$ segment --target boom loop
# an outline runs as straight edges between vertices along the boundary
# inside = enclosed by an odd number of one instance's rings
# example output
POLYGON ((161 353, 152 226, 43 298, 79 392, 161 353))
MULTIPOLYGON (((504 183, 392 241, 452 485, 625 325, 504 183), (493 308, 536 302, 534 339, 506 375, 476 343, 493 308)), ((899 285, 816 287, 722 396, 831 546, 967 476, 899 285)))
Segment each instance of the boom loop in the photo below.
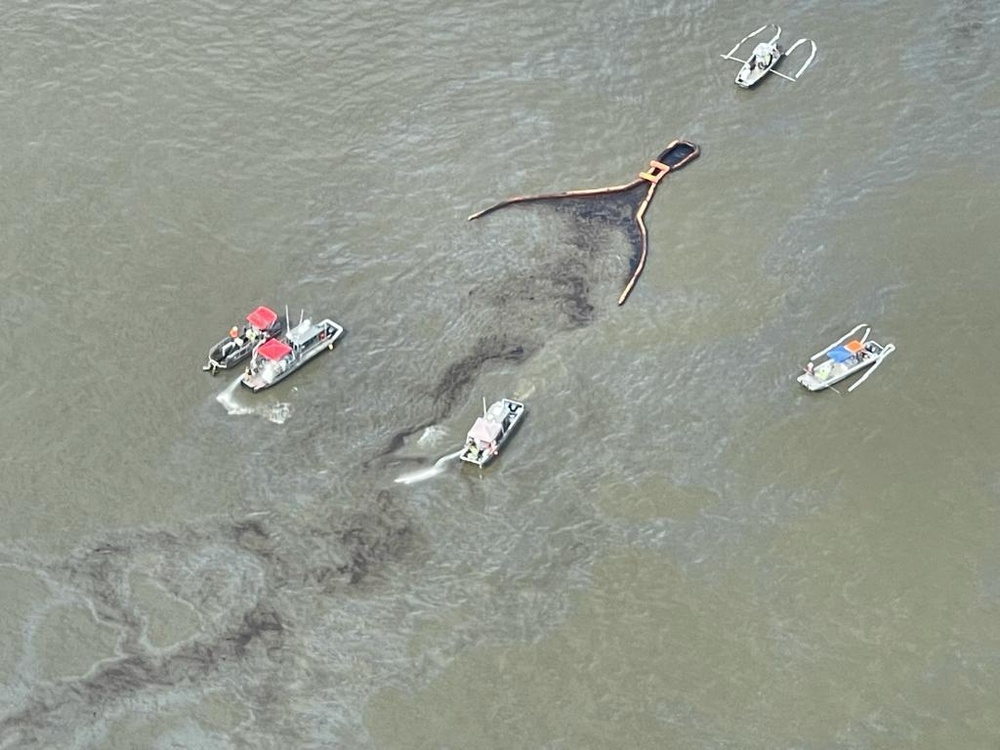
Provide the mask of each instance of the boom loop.
POLYGON ((700 156, 700 148, 690 141, 679 139, 672 141, 658 157, 650 161, 648 170, 639 173, 638 178, 625 184, 601 188, 574 190, 555 193, 512 197, 488 207, 469 216, 468 220, 474 220, 501 208, 514 204, 540 200, 601 196, 621 192, 626 192, 646 182, 648 186, 644 197, 637 207, 634 218, 639 231, 640 241, 640 250, 638 260, 629 278, 618 299, 618 305, 624 304, 644 268, 648 251, 648 235, 643 216, 659 183, 668 175, 678 170, 700 156))

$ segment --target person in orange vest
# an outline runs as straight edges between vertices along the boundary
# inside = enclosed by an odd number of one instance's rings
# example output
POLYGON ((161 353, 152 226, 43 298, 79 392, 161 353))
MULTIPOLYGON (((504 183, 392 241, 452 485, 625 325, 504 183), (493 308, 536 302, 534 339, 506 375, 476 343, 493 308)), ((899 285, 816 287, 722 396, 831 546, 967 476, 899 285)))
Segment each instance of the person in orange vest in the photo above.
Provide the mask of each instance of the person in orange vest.
POLYGON ((230 330, 229 334, 231 338, 224 348, 224 354, 239 348, 243 343, 239 336, 239 330, 237 326, 233 326, 230 330))

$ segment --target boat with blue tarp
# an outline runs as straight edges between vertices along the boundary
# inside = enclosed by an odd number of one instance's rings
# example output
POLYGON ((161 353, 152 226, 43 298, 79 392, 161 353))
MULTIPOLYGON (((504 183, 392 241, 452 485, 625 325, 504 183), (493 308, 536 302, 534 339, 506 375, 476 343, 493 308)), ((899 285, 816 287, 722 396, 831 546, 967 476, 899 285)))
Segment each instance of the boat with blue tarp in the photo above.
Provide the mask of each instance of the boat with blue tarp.
POLYGON ((848 393, 852 391, 868 378, 895 348, 894 344, 883 345, 868 338, 871 329, 864 324, 860 324, 835 342, 814 355, 803 369, 803 373, 796 378, 798 382, 812 392, 829 388, 863 370, 868 371, 848 388, 848 393), (859 339, 853 336, 862 328, 866 328, 865 332, 859 339))

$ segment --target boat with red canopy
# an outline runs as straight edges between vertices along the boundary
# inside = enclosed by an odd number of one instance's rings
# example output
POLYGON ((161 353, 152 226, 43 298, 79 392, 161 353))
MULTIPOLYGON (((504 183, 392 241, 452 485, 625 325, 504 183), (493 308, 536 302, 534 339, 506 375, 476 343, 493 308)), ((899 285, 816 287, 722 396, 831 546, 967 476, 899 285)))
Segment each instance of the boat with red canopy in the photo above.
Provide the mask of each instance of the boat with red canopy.
POLYGON ((221 340, 209 350, 207 364, 203 365, 203 370, 209 371, 214 375, 220 369, 224 370, 239 364, 251 354, 253 347, 265 340, 281 335, 285 327, 283 322, 275 312, 266 306, 259 306, 246 316, 246 324, 241 327, 234 325, 230 330, 229 335, 221 340))
POLYGON ((282 338, 270 338, 259 344, 253 351, 250 362, 241 379, 242 384, 254 391, 260 391, 279 382, 325 350, 332 350, 336 341, 344 334, 344 328, 328 318, 315 323, 305 318, 282 338))

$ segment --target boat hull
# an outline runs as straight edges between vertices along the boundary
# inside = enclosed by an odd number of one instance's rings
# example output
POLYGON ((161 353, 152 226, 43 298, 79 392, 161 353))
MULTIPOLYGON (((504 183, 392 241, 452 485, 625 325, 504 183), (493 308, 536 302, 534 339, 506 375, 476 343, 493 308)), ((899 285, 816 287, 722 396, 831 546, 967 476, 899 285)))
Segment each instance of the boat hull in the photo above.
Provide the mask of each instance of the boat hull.
POLYGON ((700 150, 697 145, 687 140, 679 139, 670 143, 666 149, 657 157, 657 161, 669 167, 671 171, 676 171, 697 158, 700 154, 700 150))
MULTIPOLYGON (((820 374, 804 373, 797 377, 797 381, 806 388, 811 391, 818 391, 823 390, 835 385, 874 364, 877 360, 873 359, 871 361, 854 365, 854 366, 846 368, 836 368, 830 371, 830 375, 820 374)), ((818 367, 816 372, 821 372, 818 367)))
POLYGON ((247 342, 235 349, 230 348, 227 352, 226 347, 232 340, 229 336, 219 342, 209 350, 208 361, 203 367, 203 371, 209 371, 213 374, 219 370, 226 370, 239 364, 250 356, 253 346, 253 342, 247 342))

